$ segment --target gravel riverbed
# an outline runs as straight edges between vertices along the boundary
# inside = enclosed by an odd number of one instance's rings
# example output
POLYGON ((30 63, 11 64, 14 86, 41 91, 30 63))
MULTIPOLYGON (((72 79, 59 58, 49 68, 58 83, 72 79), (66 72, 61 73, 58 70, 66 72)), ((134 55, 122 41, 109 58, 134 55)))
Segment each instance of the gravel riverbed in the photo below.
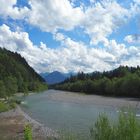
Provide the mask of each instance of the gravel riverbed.
POLYGON ((26 124, 30 124, 32 128, 33 136, 33 140, 47 140, 49 136, 50 137, 58 137, 57 133, 53 130, 45 126, 37 121, 33 119, 27 114, 23 111, 22 110, 18 105, 15 109, 10 110, 6 112, 0 113, 0 140, 23 140, 24 138, 24 128, 26 124))

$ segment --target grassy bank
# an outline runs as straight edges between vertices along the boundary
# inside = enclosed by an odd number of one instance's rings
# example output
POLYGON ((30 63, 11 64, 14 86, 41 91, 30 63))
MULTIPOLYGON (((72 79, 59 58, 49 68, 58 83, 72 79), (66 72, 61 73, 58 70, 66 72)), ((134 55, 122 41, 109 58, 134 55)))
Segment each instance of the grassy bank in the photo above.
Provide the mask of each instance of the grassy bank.
POLYGON ((4 101, 0 101, 0 113, 3 112, 5 112, 16 107, 16 102, 13 102, 9 101, 11 102, 4 101))

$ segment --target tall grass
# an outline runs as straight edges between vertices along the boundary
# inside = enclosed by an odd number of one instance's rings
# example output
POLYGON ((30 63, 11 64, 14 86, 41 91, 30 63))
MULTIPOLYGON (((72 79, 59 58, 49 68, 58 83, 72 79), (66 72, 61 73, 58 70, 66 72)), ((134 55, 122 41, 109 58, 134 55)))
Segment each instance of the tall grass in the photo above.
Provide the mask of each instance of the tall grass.
POLYGON ((32 137, 32 130, 30 125, 28 123, 25 127, 24 132, 24 140, 33 140, 32 137))
POLYGON ((93 128, 90 129, 91 139, 92 140, 140 140, 140 121, 137 119, 135 114, 131 112, 127 113, 121 112, 120 114, 117 122, 113 124, 113 123, 109 121, 108 117, 104 115, 100 115, 93 128))
POLYGON ((112 127, 108 119, 105 115, 100 115, 94 126, 95 127, 93 127, 90 129, 91 139, 96 140, 112 140, 112 136, 114 129, 114 127, 112 127))

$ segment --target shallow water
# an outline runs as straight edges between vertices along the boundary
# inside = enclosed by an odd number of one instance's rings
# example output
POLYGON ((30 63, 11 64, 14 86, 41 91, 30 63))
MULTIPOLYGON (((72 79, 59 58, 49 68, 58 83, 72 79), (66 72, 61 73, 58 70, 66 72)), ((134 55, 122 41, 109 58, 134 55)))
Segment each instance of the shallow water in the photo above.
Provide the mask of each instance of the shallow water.
MULTIPOLYGON (((53 129, 58 131, 62 130, 74 132, 84 136, 89 134, 89 129, 94 123, 99 115, 99 114, 103 113, 108 114, 109 118, 113 120, 117 118, 118 114, 118 108, 109 106, 99 105, 92 104, 88 99, 86 103, 86 97, 84 101, 84 102, 73 98, 69 100, 62 99, 62 100, 55 98, 55 99, 51 97, 51 95, 58 96, 56 97, 62 96, 64 92, 54 90, 50 90, 43 92, 40 94, 35 94, 24 98, 25 105, 24 103, 22 106, 23 110, 27 113, 32 117, 45 125, 53 129)), ((63 95, 65 96, 68 98, 67 99, 71 96, 63 95)), ((83 96, 87 96, 85 95, 79 95, 79 97, 83 96)), ((78 97, 78 95, 75 96, 78 97)))

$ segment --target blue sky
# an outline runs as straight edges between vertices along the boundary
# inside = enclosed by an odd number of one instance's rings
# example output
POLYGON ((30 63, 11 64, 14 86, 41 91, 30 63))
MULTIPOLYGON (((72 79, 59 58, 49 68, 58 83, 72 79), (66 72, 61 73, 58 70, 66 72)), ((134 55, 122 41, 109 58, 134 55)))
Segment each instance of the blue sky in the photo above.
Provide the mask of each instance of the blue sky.
POLYGON ((127 0, 123 1, 119 0, 52 0, 44 0, 40 1, 36 0, 1 0, 0 11, 0 46, 21 54, 34 69, 38 72, 49 72, 53 71, 70 72, 75 72, 82 71, 86 72, 110 70, 122 65, 135 66, 140 65, 140 0, 127 0))

